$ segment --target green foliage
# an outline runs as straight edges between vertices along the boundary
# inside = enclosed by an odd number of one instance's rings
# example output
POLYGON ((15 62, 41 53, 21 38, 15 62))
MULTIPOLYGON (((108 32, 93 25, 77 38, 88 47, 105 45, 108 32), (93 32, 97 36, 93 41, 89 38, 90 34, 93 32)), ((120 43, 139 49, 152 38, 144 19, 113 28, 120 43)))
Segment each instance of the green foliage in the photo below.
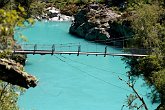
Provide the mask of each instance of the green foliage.
POLYGON ((61 1, 57 0, 48 0, 48 2, 52 4, 57 8, 59 8, 62 12, 65 11, 64 13, 67 11, 65 10, 69 11, 72 10, 73 12, 71 13, 74 13, 75 15, 75 13, 78 9, 77 10, 78 6, 82 6, 86 4, 93 3, 101 3, 104 1, 102 0, 59 0, 61 1))
POLYGON ((11 57, 12 54, 10 50, 5 50, 2 52, 0 52, 0 58, 7 58, 11 57))
POLYGON ((156 72, 155 71, 152 78, 152 82, 154 82, 154 84, 159 93, 162 93, 160 95, 162 96, 160 96, 162 101, 165 101, 165 69, 164 68, 160 70, 156 72))
POLYGON ((110 35, 115 38, 120 37, 125 37, 126 38, 128 36, 132 36, 133 35, 133 31, 132 28, 131 28, 127 26, 131 24, 130 23, 126 21, 121 21, 123 22, 119 21, 115 21, 111 23, 109 23, 111 28, 110 29, 110 35))
POLYGON ((15 10, 6 10, 8 11, 1 9, 0 10, 0 40, 1 44, 0 47, 1 49, 8 48, 8 47, 13 45, 13 38, 12 34, 13 36, 15 26, 19 26, 23 27, 24 25, 23 26, 23 22, 25 19, 21 17, 20 18, 20 14, 25 14, 23 9, 20 7, 19 6, 20 12, 18 12, 15 10))
MULTIPOLYGON (((26 11, 23 7, 18 4, 15 4, 13 0, 12 3, 8 4, 9 2, 10 1, 4 0, 0 0, 0 3, 4 3, 2 4, 0 4, 0 7, 4 7, 0 9, 0 58, 5 58, 10 59, 12 58, 12 54, 10 50, 10 49, 14 47, 15 42, 13 37, 15 30, 15 28, 16 26, 21 27, 25 27, 27 26, 23 23, 26 21, 29 23, 33 23, 33 20, 31 19, 25 19, 26 15, 27 15, 25 11, 26 11)), ((5 82, 1 81, 0 82, 0 110, 18 110, 19 108, 17 104, 18 98, 21 93, 23 93, 24 90, 21 88, 17 86, 14 86, 5 82)), ((15 56, 15 59, 19 58, 15 56)), ((3 72, 1 70, 0 68, 0 72, 3 72)), ((22 38, 24 38, 23 35, 22 38)))
POLYGON ((19 96, 25 91, 24 89, 17 86, 14 86, 8 83, 7 83, 0 81, 0 110, 19 110, 19 107, 17 105, 17 101, 19 96))
MULTIPOLYGON (((16 26, 21 27, 22 27, 22 28, 27 26, 26 24, 34 24, 34 20, 32 18, 26 19, 25 20, 26 13, 24 8, 19 5, 18 6, 16 11, 16 9, 10 10, 0 9, 0 49, 12 48, 14 45, 14 40, 13 35, 16 30, 15 29, 16 26), (26 21, 27 21, 27 23, 23 23, 26 21)), ((25 40, 25 37, 21 37, 24 38, 25 40)))
POLYGON ((48 2, 53 3, 60 3, 64 2, 70 4, 70 3, 73 4, 81 4, 79 3, 83 4, 95 2, 99 3, 104 1, 102 0, 59 0, 61 1, 57 0, 48 0, 48 2))
POLYGON ((21 5, 22 6, 26 7, 24 8, 29 8, 29 7, 32 2, 32 0, 15 0, 16 3, 21 5))
MULTIPOLYGON (((132 29, 133 33, 132 35, 133 39, 128 43, 130 43, 129 45, 130 47, 147 49, 152 50, 146 53, 150 55, 148 57, 138 58, 123 58, 126 63, 128 68, 130 68, 130 71, 128 72, 130 76, 143 76, 149 86, 153 88, 152 99, 153 102, 158 102, 156 101, 160 99, 161 105, 161 107, 165 107, 165 78, 165 26, 165 15, 163 5, 164 7, 164 1, 162 0, 128 0, 127 3, 127 8, 124 13, 126 13, 126 15, 123 21, 131 22, 129 23, 131 24, 127 26, 132 29)), ((129 35, 128 32, 127 35, 129 35)))
POLYGON ((129 110, 135 110, 133 109, 138 108, 138 104, 136 103, 134 103, 137 98, 137 96, 133 94, 129 94, 131 95, 127 96, 127 102, 126 100, 127 104, 128 105, 130 106, 128 106, 129 110))
POLYGON ((158 22, 161 11, 160 7, 159 7, 155 5, 148 5, 146 4, 141 6, 135 10, 135 14, 132 16, 131 17, 133 18, 130 18, 132 22, 132 24, 131 25, 135 33, 134 38, 136 41, 133 45, 139 46, 139 47, 143 48, 158 47, 161 41, 161 39, 159 39, 159 35, 160 29, 159 30, 160 24, 158 22))
POLYGON ((33 1, 35 2, 32 2, 29 8, 29 12, 32 17, 35 16, 39 16, 44 14, 44 10, 46 7, 47 6, 45 2, 37 1, 33 1))

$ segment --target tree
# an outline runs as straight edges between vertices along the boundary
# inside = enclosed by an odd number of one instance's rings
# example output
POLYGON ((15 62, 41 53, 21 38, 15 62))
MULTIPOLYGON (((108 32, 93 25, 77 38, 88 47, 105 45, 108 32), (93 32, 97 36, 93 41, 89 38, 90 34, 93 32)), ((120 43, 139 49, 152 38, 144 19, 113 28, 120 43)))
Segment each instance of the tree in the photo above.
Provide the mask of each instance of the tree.
POLYGON ((129 108, 129 109, 133 109, 136 108, 138 110, 144 108, 146 110, 148 110, 148 108, 143 98, 143 97, 140 96, 140 95, 135 88, 135 82, 137 81, 133 80, 135 81, 131 81, 130 76, 129 79, 130 80, 126 81, 119 77, 119 81, 120 80, 124 82, 133 90, 133 94, 131 94, 128 96, 127 97, 127 104, 122 106, 122 110, 123 110, 123 109, 125 106, 129 108), (141 105, 136 104, 138 103, 133 103, 136 101, 137 98, 141 103, 141 105))
POLYGON ((160 99, 161 104, 158 108, 158 110, 165 109, 165 82, 164 77, 165 79, 164 73, 165 75, 165 54, 164 50, 165 38, 165 32, 164 34, 165 28, 165 24, 164 26, 165 19, 163 18, 164 14, 164 10, 161 3, 154 0, 154 4, 148 1, 141 0, 141 3, 138 4, 137 5, 135 1, 133 6, 130 5, 127 9, 128 15, 127 20, 131 22, 131 29, 132 27, 134 33, 132 42, 130 43, 131 47, 142 48, 149 50, 151 50, 146 53, 150 55, 148 57, 140 58, 124 58, 125 61, 127 65, 130 69, 130 71, 128 72, 130 76, 143 76, 149 86, 155 88, 154 92, 152 96, 153 102, 158 102, 156 101, 160 99))
MULTIPOLYGON (((25 27, 24 22, 26 21, 30 23, 32 23, 33 20, 25 18, 26 14, 25 9, 19 5, 14 4, 14 2, 13 2, 9 4, 7 3, 10 1, 2 0, 0 2, 1 3, 0 7, 4 7, 0 9, 0 51, 1 49, 0 56, 0 98, 0 110, 18 110, 19 108, 17 105, 18 98, 24 90, 21 87, 12 85, 13 84, 17 84, 21 80, 17 78, 19 77, 14 77, 15 76, 9 77, 6 76, 9 75, 14 75, 14 71, 16 73, 21 70, 24 74, 23 66, 17 65, 19 64, 15 62, 10 60, 8 60, 12 58, 12 55, 7 52, 7 53, 5 52, 13 48, 15 44, 14 35, 16 25, 17 26, 21 27, 25 27), (15 78, 17 79, 13 80, 15 78), (12 83, 12 79, 13 81, 13 83, 12 83), (3 53, 2 51, 3 49, 3 53), (3 59, 4 58, 6 59, 3 59), (8 82, 5 82, 6 81, 8 82)), ((24 77, 23 79, 25 80, 24 77)), ((19 75, 17 74, 19 76, 21 75, 19 75)), ((23 81, 22 83, 24 83, 23 81)), ((26 74, 27 76, 27 73, 26 74)))
POLYGON ((0 81, 0 89, 1 87, 0 92, 0 110, 19 110, 19 107, 17 105, 18 96, 25 91, 21 88, 20 87, 11 85, 11 84, 0 81))

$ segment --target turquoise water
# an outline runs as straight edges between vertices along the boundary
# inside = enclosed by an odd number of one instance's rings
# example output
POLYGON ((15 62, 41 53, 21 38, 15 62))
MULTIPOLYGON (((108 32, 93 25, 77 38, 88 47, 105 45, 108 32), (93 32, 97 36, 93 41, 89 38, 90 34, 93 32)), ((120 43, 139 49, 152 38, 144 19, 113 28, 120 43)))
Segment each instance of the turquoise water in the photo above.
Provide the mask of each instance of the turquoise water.
MULTIPOLYGON (((37 55, 28 55, 27 61, 25 67, 26 71, 36 76, 39 80, 38 87, 28 89, 19 99, 19 105, 21 110, 121 110, 123 104, 126 104, 126 96, 133 92, 124 82, 120 81, 118 77, 122 78, 127 80, 126 73, 125 65, 120 57, 105 56, 87 56, 79 55, 81 56, 73 55, 43 55, 45 56, 37 55)), ((82 50, 87 51, 104 51, 105 46, 103 45, 91 43, 83 39, 77 38, 68 34, 69 27, 71 23, 69 22, 37 22, 33 27, 26 29, 20 30, 28 39, 27 43, 32 44, 56 44, 77 43, 82 45, 82 50)), ((145 96, 148 91, 146 87, 141 86, 143 83, 143 81, 138 79, 136 88, 140 94, 140 95, 145 96)), ((152 105, 148 98, 144 97, 145 100, 149 106, 149 110, 153 110, 158 105, 152 105)), ((121 52, 109 47, 107 51, 116 52, 121 52)), ((24 43, 17 37, 17 33, 14 38, 18 39, 18 43, 24 43)), ((128 110, 128 108, 124 108, 123 110, 128 110)))

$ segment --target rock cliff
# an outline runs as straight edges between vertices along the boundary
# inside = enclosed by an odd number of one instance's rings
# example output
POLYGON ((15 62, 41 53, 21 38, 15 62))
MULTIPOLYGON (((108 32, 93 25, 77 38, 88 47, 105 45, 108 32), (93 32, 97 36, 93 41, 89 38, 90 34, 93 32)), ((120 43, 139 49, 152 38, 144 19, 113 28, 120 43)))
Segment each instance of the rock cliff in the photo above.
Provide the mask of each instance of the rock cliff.
POLYGON ((17 85, 28 89, 30 87, 35 87, 37 85, 37 81, 36 77, 33 76, 25 72, 22 65, 18 63, 17 64, 14 60, 4 59, 0 59, 0 80, 1 80, 5 81, 14 85, 17 85))
POLYGON ((111 37, 110 32, 110 28, 111 28, 109 23, 114 21, 115 20, 121 16, 117 14, 105 6, 100 4, 90 4, 85 6, 73 17, 75 18, 71 26, 69 31, 70 33, 86 39, 89 40, 106 40, 110 38, 111 37))
MULTIPOLYGON (((24 71, 23 67, 24 63, 25 65, 26 55, 19 54, 15 54, 15 55, 10 51, 15 49, 13 48, 17 48, 21 49, 21 46, 17 45, 14 39, 14 36, 10 35, 12 36, 6 36, 5 39, 6 37, 5 41, 10 41, 10 43, 6 42, 5 43, 3 39, 0 39, 0 80, 2 80, 11 84, 20 86, 28 89, 29 87, 33 87, 37 86, 37 82, 38 82, 36 77, 29 74, 24 71)), ((1 32, 0 34, 1 36, 1 32)))

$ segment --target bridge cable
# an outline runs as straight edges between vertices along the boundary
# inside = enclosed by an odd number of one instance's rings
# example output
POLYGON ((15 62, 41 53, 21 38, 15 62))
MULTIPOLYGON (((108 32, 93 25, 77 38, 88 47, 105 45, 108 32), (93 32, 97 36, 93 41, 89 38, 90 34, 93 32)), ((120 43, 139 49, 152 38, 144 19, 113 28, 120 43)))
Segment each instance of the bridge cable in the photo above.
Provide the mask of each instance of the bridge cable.
MULTIPOLYGON (((133 92, 133 91, 126 89, 117 85, 113 84, 108 81, 106 81, 100 78, 88 73, 88 72, 85 71, 80 69, 81 68, 79 68, 68 63, 60 58, 56 56, 56 58, 57 58, 62 61, 64 62, 68 65, 82 72, 87 74, 89 76, 101 81, 108 84, 113 86, 124 90, 129 92, 133 92)), ((70 60, 84 65, 94 67, 94 68, 108 72, 108 70, 101 69, 93 66, 91 65, 87 65, 83 63, 76 61, 73 60, 65 57, 61 55, 60 56, 62 57, 70 60)), ((142 96, 146 96, 147 95, 139 94, 142 96)), ((113 72, 111 73, 115 73, 118 74, 120 73, 113 72)), ((120 75, 126 76, 127 75, 121 74, 120 75)), ((119 75, 118 78, 120 78, 119 75)), ((111 74, 113 75, 115 74, 111 74)), ((110 72, 110 71, 109 70, 109 72, 110 72)))
POLYGON ((97 67, 96 67, 92 65, 86 64, 85 63, 74 60, 71 59, 62 55, 60 56, 62 57, 69 60, 74 62, 77 63, 84 65, 88 67, 91 67, 96 69, 99 70, 107 72, 111 72, 117 74, 124 76, 128 76, 124 74, 126 73, 120 73, 122 74, 114 72, 107 70, 97 67))
MULTIPOLYGON (((72 65, 67 62, 64 62, 71 67, 80 71, 83 73, 84 73, 89 76, 100 81, 105 83, 109 85, 111 85, 118 88, 122 89, 129 92, 134 92, 128 89, 126 89, 117 85, 113 84, 108 81, 106 81, 100 78, 88 73, 88 72, 85 71, 80 69, 80 68, 77 67, 72 65)), ((60 58, 55 55, 56 57, 57 58, 62 61, 60 58)))

